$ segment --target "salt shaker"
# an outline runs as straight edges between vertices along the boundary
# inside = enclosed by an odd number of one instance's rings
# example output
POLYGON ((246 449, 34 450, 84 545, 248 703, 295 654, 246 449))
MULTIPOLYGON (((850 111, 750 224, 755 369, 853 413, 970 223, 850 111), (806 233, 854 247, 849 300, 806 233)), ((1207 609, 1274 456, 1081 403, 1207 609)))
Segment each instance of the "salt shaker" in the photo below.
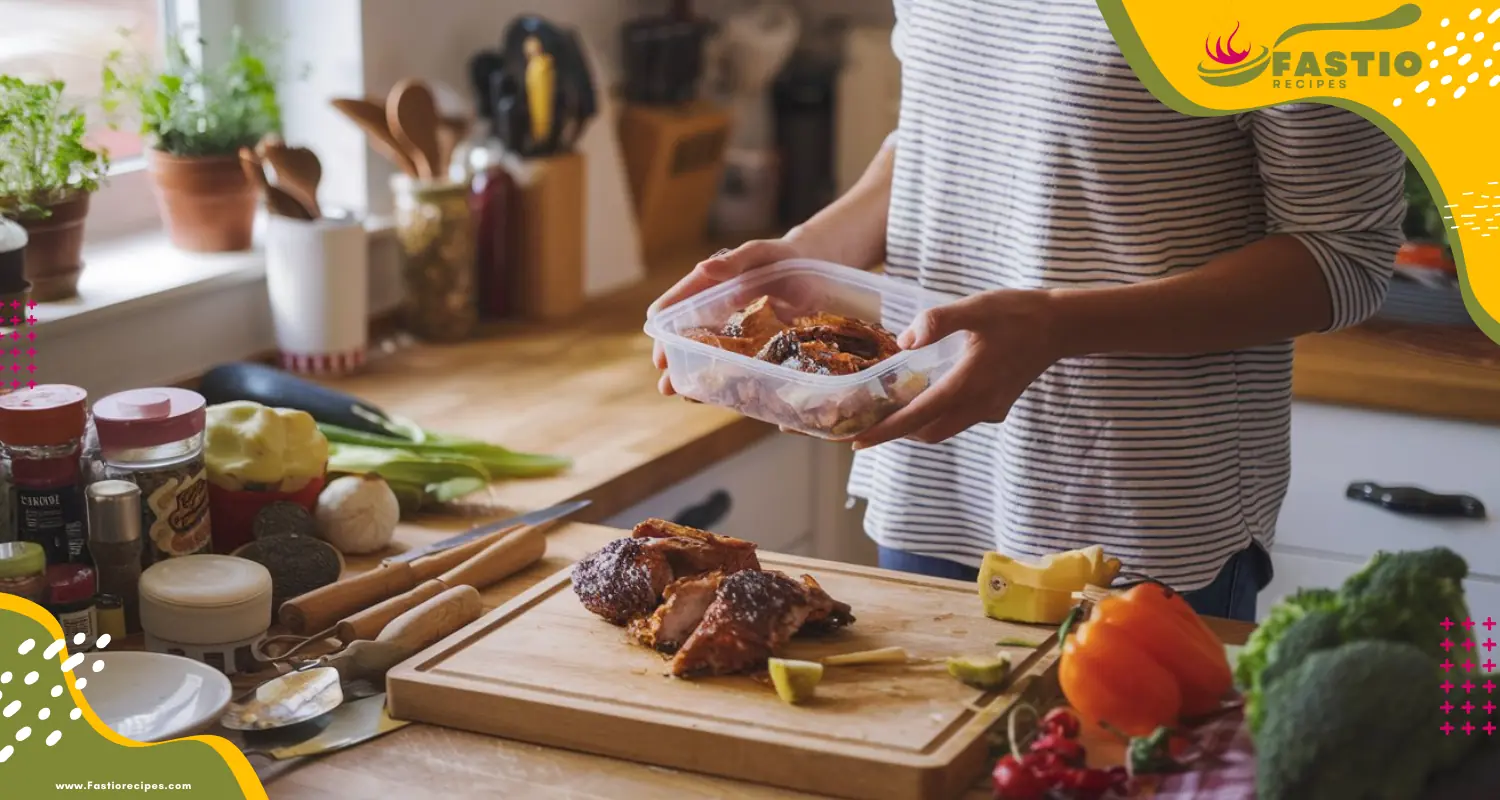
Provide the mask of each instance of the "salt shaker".
POLYGON ((138 611, 138 586, 142 568, 142 525, 141 492, 136 484, 123 480, 104 480, 88 485, 86 492, 90 537, 90 549, 98 574, 98 593, 120 598, 124 606, 127 631, 133 633, 140 630, 138 611))

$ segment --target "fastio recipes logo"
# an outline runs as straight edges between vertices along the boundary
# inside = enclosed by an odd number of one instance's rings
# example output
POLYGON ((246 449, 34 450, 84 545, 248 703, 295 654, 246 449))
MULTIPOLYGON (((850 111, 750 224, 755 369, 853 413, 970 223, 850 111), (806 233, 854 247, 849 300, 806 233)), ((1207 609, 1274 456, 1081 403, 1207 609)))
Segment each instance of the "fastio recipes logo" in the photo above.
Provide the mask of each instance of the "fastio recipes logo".
POLYGON ((1386 14, 1375 18, 1355 21, 1302 23, 1286 29, 1269 45, 1254 43, 1238 22, 1228 36, 1209 34, 1202 45, 1207 58, 1198 64, 1198 76, 1204 83, 1221 87, 1240 86, 1259 79, 1265 79, 1272 89, 1348 89, 1348 79, 1364 77, 1415 76, 1423 69, 1422 57, 1414 51, 1338 50, 1299 50, 1282 46, 1294 37, 1311 32, 1395 30, 1415 24, 1422 16, 1421 8, 1414 4, 1405 4, 1386 14))

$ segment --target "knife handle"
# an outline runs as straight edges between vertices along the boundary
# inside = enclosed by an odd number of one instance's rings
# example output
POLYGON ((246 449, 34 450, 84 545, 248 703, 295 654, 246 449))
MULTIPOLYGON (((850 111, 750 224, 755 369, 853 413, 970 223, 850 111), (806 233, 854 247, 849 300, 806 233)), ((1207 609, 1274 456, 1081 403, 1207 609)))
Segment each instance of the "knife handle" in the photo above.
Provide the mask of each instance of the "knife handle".
POLYGON ((520 526, 511 526, 459 546, 418 558, 410 562, 415 578, 412 585, 438 577, 464 563, 491 545, 515 532, 520 526))
POLYGON ((545 554, 546 548, 545 530, 550 524, 529 526, 492 543, 476 556, 443 574, 438 580, 447 586, 467 585, 479 588, 490 586, 536 562, 545 554))
POLYGON ((444 592, 448 588, 440 581, 433 579, 420 584, 409 592, 392 597, 343 619, 337 624, 336 638, 347 645, 357 641, 375 639, 394 620, 409 610, 444 592))
POLYGON ((380 678, 394 666, 412 657, 479 618, 483 611, 479 590, 471 586, 457 586, 434 595, 406 610, 385 626, 376 639, 352 642, 343 650, 327 658, 324 664, 337 670, 343 682, 380 678))
POLYGON ((1447 494, 1431 492, 1414 486, 1383 486, 1373 482, 1359 481, 1350 484, 1346 490, 1346 497, 1376 505, 1395 512, 1423 516, 1455 518, 1486 519, 1486 509, 1478 498, 1465 494, 1447 494))
POLYGON ((280 622, 294 634, 306 636, 314 632, 326 630, 346 616, 413 588, 419 581, 411 563, 386 563, 364 573, 328 585, 281 603, 278 613, 280 622))

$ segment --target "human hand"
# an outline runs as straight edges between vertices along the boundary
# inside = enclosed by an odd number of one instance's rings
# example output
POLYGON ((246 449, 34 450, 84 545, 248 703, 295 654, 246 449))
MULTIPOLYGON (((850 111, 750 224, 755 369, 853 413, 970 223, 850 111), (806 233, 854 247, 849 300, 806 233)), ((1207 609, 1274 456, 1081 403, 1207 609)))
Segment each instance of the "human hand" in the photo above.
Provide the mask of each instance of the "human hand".
MULTIPOLYGON (((784 239, 750 241, 733 250, 724 250, 697 264, 691 272, 655 301, 648 310, 648 316, 751 270, 804 256, 799 247, 784 239)), ((658 341, 653 348, 653 360, 656 367, 663 371, 658 384, 659 391, 666 396, 675 394, 668 375, 665 371, 667 366, 664 349, 658 341)))
POLYGON ((1062 355, 1060 330, 1049 292, 1042 290, 1000 290, 980 293, 922 313, 897 340, 906 351, 924 347, 957 332, 968 332, 967 348, 952 370, 908 405, 853 439, 856 450, 903 438, 929 444, 939 443, 981 422, 1002 422, 1021 393, 1062 355))

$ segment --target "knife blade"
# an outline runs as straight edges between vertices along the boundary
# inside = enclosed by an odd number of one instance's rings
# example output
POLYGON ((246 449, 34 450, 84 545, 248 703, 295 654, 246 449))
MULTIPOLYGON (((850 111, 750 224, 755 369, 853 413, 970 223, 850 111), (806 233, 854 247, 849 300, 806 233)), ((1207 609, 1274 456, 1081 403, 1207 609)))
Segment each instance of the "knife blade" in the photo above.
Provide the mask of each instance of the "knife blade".
POLYGON ((328 754, 365 742, 406 726, 409 722, 391 718, 386 708, 386 694, 383 692, 357 700, 347 702, 328 713, 326 721, 316 733, 309 737, 297 727, 246 735, 243 751, 246 755, 260 755, 277 761, 328 754))
POLYGON ((510 527, 541 524, 562 518, 590 505, 590 500, 577 500, 563 503, 497 522, 479 526, 459 535, 407 551, 384 560, 385 563, 406 563, 431 554, 448 550, 510 527))

